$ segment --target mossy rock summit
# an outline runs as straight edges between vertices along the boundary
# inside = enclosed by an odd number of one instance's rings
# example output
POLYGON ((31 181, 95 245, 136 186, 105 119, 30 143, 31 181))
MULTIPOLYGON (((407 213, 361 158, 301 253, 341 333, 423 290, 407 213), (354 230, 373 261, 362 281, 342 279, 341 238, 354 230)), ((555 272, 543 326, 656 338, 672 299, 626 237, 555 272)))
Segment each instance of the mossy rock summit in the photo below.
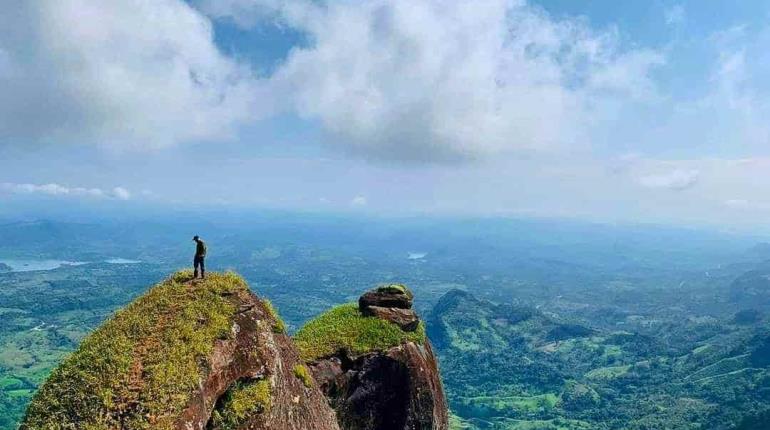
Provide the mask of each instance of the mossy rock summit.
POLYGON ((243 279, 233 273, 210 273, 205 280, 193 280, 191 271, 182 270, 152 288, 93 332, 50 376, 34 397, 21 424, 21 429, 269 429, 315 429, 337 430, 334 414, 319 391, 310 389, 290 370, 301 362, 289 337, 280 329, 282 325, 272 308, 252 294, 243 279))
POLYGON ((363 294, 359 299, 359 306, 362 311, 368 307, 373 306, 390 308, 411 309, 413 302, 413 293, 405 286, 401 284, 386 284, 378 287, 363 294))
POLYGON ((338 306, 310 321, 297 332, 294 339, 303 360, 308 362, 327 357, 343 352, 351 356, 357 356, 376 351, 383 351, 406 342, 413 342, 421 344, 425 341, 425 329, 421 323, 415 331, 407 332, 394 323, 372 316, 365 316, 354 302, 338 306))
POLYGON ((412 308, 412 293, 403 285, 391 284, 376 288, 363 294, 358 305, 354 303, 338 306, 314 319, 297 332, 295 341, 314 378, 336 412, 340 427, 346 430, 448 430, 447 407, 436 359, 429 341, 426 337, 424 325, 412 308))

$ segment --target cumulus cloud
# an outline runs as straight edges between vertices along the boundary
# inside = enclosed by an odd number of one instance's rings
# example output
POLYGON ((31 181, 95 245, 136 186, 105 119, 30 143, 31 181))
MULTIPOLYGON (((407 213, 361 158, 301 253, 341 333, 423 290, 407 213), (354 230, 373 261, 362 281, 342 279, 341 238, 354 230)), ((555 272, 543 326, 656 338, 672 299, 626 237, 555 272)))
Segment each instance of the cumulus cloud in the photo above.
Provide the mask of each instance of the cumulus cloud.
MULTIPOLYGON (((0 91, 0 146, 36 142, 86 142, 121 148, 163 147, 183 142, 224 139, 235 135, 239 126, 281 112, 297 114, 325 130, 325 142, 368 159, 425 162, 465 160, 505 154, 551 153, 619 143, 638 151, 645 144, 688 145, 691 140, 714 146, 729 141, 764 148, 769 140, 767 92, 756 93, 767 71, 766 38, 751 44, 745 27, 714 35, 717 64, 710 80, 714 91, 687 104, 661 95, 652 72, 666 63, 662 52, 623 42, 615 29, 593 29, 585 18, 555 17, 522 0, 461 1, 457 0, 369 0, 340 2, 325 0, 129 0, 94 2, 82 0, 20 2, 0 15, 0 91), (214 43, 212 20, 229 19, 245 29, 268 22, 303 33, 309 43, 293 48, 270 76, 256 76, 251 66, 222 53, 214 43)), ((685 9, 676 5, 664 13, 671 25, 685 19, 685 9)))
MULTIPOLYGON (((283 90, 298 114, 320 122, 330 135, 328 140, 352 152, 375 158, 415 161, 458 160, 505 152, 548 151, 586 143, 591 134, 591 126, 605 118, 606 107, 617 101, 631 102, 649 95, 656 88, 649 75, 651 69, 663 62, 663 56, 651 50, 623 50, 613 32, 596 32, 580 19, 558 20, 523 2, 508 0, 477 2, 448 1, 375 0, 358 2, 307 3, 303 14, 295 7, 286 13, 286 22, 309 35, 310 47, 294 49, 270 81, 278 91, 283 90)), ((254 1, 255 7, 263 7, 263 1, 254 1)))
POLYGON ((697 184, 699 172, 696 170, 690 170, 676 169, 672 171, 641 176, 637 178, 639 184, 648 188, 662 189, 681 190, 687 189, 697 184))
POLYGON ((656 92, 649 71, 664 60, 657 51, 622 48, 614 31, 595 31, 582 19, 556 19, 520 0, 458 1, 365 0, 357 2, 266 0, 179 0, 90 2, 86 0, 46 0, 20 3, 0 16, 0 93, 0 145, 15 142, 90 142, 118 148, 159 148, 183 142, 224 139, 234 135, 239 125, 280 111, 296 113, 320 125, 327 134, 327 142, 367 158, 415 161, 440 161, 469 159, 505 152, 547 151, 587 144, 594 126, 607 117, 614 103, 643 99, 656 92), (214 43, 212 19, 231 19, 243 28, 263 22, 279 23, 307 35, 308 46, 294 47, 272 76, 256 77, 251 67, 223 54, 214 43))
POLYGON ((120 187, 116 187, 111 190, 105 190, 101 188, 73 187, 63 185, 55 183, 41 184, 19 183, 0 183, 0 190, 12 194, 39 194, 53 196, 101 198, 123 200, 130 200, 131 194, 126 188, 120 187))
POLYGON ((129 200, 131 197, 131 193, 126 189, 122 187, 115 187, 112 191, 112 195, 116 198, 122 200, 129 200))
POLYGON ((175 0, 90 2, 86 0, 43 0, 31 2, 18 2, 5 6, 0 19, 0 95, 0 145, 12 142, 88 142, 123 148, 163 147, 180 142, 227 138, 240 123, 252 119, 257 110, 253 104, 259 93, 257 82, 248 69, 220 53, 213 42, 212 25, 209 19, 183 1, 175 0))
POLYGON ((756 201, 743 199, 729 199, 724 201, 724 205, 732 209, 750 212, 762 212, 763 214, 770 210, 770 203, 760 201, 756 201))
POLYGON ((356 207, 362 207, 367 205, 368 203, 367 198, 364 196, 360 195, 355 197, 351 200, 350 205, 356 207))
POLYGON ((746 209, 751 207, 751 203, 747 200, 743 199, 729 199, 724 201, 724 205, 730 207, 730 208, 741 209, 746 209))
POLYGON ((664 17, 666 24, 673 26, 682 24, 685 20, 686 15, 684 6, 680 4, 669 7, 664 10, 664 17))

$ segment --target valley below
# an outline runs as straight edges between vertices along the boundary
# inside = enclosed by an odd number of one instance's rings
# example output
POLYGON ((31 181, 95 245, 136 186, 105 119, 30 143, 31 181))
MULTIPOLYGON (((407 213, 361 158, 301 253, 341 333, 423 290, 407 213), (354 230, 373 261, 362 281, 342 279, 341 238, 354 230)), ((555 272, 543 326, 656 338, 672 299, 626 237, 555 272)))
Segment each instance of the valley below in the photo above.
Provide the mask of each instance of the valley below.
MULTIPOLYGON (((629 228, 516 221, 436 222, 428 228, 419 221, 379 222, 375 221, 297 218, 257 218, 252 225, 203 225, 211 254, 208 263, 213 270, 237 270, 257 294, 274 302, 291 334, 310 319, 332 306, 356 300, 360 293, 380 283, 403 282, 416 292, 415 308, 426 318, 428 335, 435 347, 455 429, 575 430, 580 429, 760 429, 767 425, 770 406, 770 255, 757 238, 655 228, 629 228)), ((88 334, 113 313, 173 271, 190 265, 189 225, 70 224, 62 221, 0 224, 0 260, 7 263, 0 272, 0 429, 15 429, 31 397, 52 370, 88 334), (26 261, 30 270, 19 270, 18 261, 26 261), (104 239, 119 235, 124 239, 118 242, 104 239)))

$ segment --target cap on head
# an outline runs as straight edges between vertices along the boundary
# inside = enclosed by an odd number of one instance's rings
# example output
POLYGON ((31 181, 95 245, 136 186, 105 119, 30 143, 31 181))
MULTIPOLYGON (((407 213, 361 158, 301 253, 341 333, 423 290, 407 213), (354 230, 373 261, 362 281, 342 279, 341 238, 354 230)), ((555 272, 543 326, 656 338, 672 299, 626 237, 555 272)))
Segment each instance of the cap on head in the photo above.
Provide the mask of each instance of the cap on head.
POLYGON ((194 241, 198 241, 199 240, 199 236, 197 235, 195 235, 192 240, 194 241))

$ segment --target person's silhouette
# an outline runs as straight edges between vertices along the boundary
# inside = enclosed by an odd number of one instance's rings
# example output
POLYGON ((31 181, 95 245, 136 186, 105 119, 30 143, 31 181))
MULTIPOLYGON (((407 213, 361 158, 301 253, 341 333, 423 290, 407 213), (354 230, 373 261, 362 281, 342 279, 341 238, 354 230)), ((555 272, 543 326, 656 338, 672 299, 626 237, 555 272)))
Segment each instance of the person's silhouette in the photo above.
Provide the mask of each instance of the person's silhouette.
POLYGON ((196 250, 193 263, 194 269, 194 278, 198 278, 198 270, 200 266, 200 273, 203 280, 205 277, 205 260, 207 249, 206 244, 197 235, 192 238, 196 243, 196 250))

